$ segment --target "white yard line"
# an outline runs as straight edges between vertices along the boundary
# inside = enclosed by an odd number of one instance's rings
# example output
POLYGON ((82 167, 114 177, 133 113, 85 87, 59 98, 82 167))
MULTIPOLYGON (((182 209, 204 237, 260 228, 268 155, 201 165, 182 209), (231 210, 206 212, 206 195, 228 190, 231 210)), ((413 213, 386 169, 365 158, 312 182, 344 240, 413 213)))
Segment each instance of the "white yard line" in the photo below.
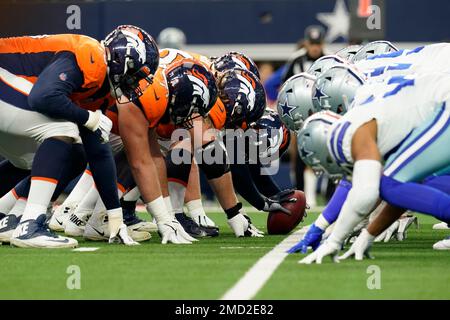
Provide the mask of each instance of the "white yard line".
POLYGON ((99 249, 99 247, 78 247, 80 248, 76 248, 71 251, 78 252, 91 252, 95 251, 99 249))
POLYGON ((299 241, 302 235, 306 232, 304 227, 291 234, 255 263, 237 283, 222 296, 221 300, 248 300, 253 298, 269 279, 288 254, 286 252, 289 248, 299 241))

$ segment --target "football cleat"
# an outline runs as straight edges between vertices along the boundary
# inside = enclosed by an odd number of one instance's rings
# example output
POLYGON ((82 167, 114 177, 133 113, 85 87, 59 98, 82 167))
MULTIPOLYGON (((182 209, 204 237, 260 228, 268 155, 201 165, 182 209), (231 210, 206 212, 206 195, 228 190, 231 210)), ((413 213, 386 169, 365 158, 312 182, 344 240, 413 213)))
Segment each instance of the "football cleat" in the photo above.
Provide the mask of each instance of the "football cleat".
POLYGON ((448 238, 439 241, 434 244, 433 247, 434 250, 450 250, 450 237, 446 237, 448 238))
MULTIPOLYGON (((108 217, 106 212, 100 212, 92 215, 86 223, 84 230, 83 237, 88 240, 95 241, 108 241, 110 237, 108 222, 108 217)), ((135 241, 140 242, 148 240, 151 238, 151 234, 149 232, 141 231, 136 231, 128 228, 128 233, 131 238, 135 241)))
POLYGON ((219 236, 219 228, 217 227, 213 227, 199 226, 200 230, 201 230, 205 237, 215 237, 219 236))
POLYGON ((70 205, 62 205, 56 208, 53 213, 49 221, 49 228, 54 231, 58 231, 61 232, 65 231, 65 225, 70 216, 75 210, 77 206, 69 204, 70 205))
POLYGON ((446 230, 450 229, 449 223, 448 225, 446 222, 442 222, 440 223, 434 224, 433 226, 433 230, 446 230))
POLYGON ((135 212, 131 213, 127 213, 127 209, 123 211, 124 215, 124 222, 126 226, 127 226, 129 230, 137 231, 152 232, 157 232, 158 230, 156 223, 152 222, 145 221, 141 219, 137 216, 135 212))
POLYGON ((77 240, 71 238, 60 236, 50 231, 45 223, 46 218, 46 214, 42 214, 36 219, 31 219, 21 222, 14 231, 11 239, 10 240, 11 245, 18 247, 28 248, 72 248, 77 246, 78 244, 77 240))
POLYGON ((19 225, 21 216, 19 217, 14 216, 16 215, 6 215, 5 217, 0 220, 0 242, 9 243, 13 233, 17 226, 19 225))
POLYGON ((66 235, 71 236, 83 236, 87 220, 88 220, 90 215, 86 212, 82 212, 81 210, 78 211, 70 214, 69 218, 67 219, 65 223, 65 227, 64 231, 66 235))
POLYGON ((202 230, 196 222, 195 222, 189 217, 183 213, 176 213, 175 216, 176 220, 180 223, 184 230, 191 236, 195 238, 199 238, 207 236, 205 231, 202 230))

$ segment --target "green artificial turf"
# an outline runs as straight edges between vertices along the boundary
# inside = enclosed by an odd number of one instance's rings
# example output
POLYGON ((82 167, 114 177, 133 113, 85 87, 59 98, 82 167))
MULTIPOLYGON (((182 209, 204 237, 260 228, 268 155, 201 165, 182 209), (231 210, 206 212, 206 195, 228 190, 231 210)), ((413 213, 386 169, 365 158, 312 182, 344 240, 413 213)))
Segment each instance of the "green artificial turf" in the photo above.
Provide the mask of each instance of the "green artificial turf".
MULTIPOLYGON (((220 225, 221 237, 202 240, 191 245, 161 245, 158 235, 154 234, 151 240, 136 247, 131 247, 79 240, 79 247, 100 247, 96 252, 73 252, 69 249, 47 250, 12 248, 6 245, 0 246, 0 299, 218 299, 241 278, 256 261, 282 240, 285 236, 267 236, 263 238, 235 239, 227 225, 223 214, 209 214, 220 225), (67 270, 70 265, 79 266, 81 274, 81 289, 69 290, 66 283, 69 276, 67 270)), ((255 298, 265 299, 368 298, 450 298, 448 265, 450 261, 450 251, 436 252, 431 249, 432 244, 450 232, 430 230, 434 220, 420 216, 422 227, 418 230, 411 229, 407 240, 403 243, 395 242, 375 245, 373 253, 377 260, 360 262, 348 261, 336 265, 327 260, 323 265, 302 266, 297 264, 302 255, 290 255, 280 266, 255 298), (366 285, 368 275, 365 270, 373 263, 381 268, 381 290, 369 290, 366 285)), ((254 224, 265 229, 266 214, 251 214, 254 224)), ((311 214, 307 219, 310 223, 316 215, 311 214)))

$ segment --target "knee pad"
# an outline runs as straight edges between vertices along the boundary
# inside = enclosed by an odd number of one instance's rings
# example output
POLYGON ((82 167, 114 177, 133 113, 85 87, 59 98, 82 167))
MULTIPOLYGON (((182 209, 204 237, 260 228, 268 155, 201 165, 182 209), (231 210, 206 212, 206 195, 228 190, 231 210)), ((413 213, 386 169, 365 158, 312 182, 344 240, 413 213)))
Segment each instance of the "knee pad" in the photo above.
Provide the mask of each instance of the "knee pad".
POLYGON ((230 166, 228 157, 225 146, 222 141, 218 140, 214 140, 209 142, 197 150, 196 151, 196 160, 199 167, 206 176, 208 180, 218 178, 230 171, 230 166))
POLYGON ((191 169, 192 159, 192 154, 188 150, 180 148, 176 148, 169 151, 165 159, 166 160, 167 176, 168 180, 171 181, 179 182, 182 184, 187 185, 191 169))

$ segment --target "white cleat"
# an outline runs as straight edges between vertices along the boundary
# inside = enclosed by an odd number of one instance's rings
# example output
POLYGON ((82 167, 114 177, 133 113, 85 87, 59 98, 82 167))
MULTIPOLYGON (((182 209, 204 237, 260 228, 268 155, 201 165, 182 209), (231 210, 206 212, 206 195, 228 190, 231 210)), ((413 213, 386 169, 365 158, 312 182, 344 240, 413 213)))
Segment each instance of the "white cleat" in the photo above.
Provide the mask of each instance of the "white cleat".
MULTIPOLYGON (((96 213, 91 216, 85 225, 83 237, 88 240, 95 241, 108 241, 110 237, 108 222, 108 217, 105 211, 104 212, 96 213)), ((139 231, 133 230, 127 227, 129 236, 135 241, 140 242, 148 240, 151 238, 151 234, 146 231, 139 231)))
POLYGON ((19 225, 21 216, 19 217, 14 216, 16 215, 6 215, 5 217, 0 220, 0 243, 9 243, 14 231, 18 225, 19 225))
POLYGON ((446 230, 450 229, 449 225, 445 222, 441 222, 441 223, 434 224, 433 226, 433 230, 446 230))
POLYGON ((66 221, 68 220, 70 216, 75 210, 77 206, 76 204, 72 205, 70 204, 65 206, 63 205, 60 206, 55 209, 49 221, 49 228, 54 231, 64 232, 65 228, 66 221))
POLYGON ((158 230, 156 223, 152 222, 144 221, 140 221, 135 224, 129 225, 127 225, 128 230, 146 232, 157 232, 158 230))
POLYGON ((77 240, 70 238, 57 235, 50 231, 45 223, 46 217, 44 213, 35 220, 31 219, 31 220, 22 221, 17 227, 13 233, 12 237, 10 240, 11 245, 13 246, 25 248, 75 248, 78 244, 77 240))
POLYGON ((85 226, 90 214, 91 214, 91 211, 87 212, 88 211, 84 212, 80 210, 76 210, 76 212, 70 214, 69 218, 66 220, 65 225, 65 229, 64 231, 66 235, 71 236, 79 236, 79 237, 83 236, 85 230, 85 226))
POLYGON ((447 238, 442 240, 441 240, 437 242, 433 245, 433 249, 436 250, 450 250, 450 237, 447 238))

